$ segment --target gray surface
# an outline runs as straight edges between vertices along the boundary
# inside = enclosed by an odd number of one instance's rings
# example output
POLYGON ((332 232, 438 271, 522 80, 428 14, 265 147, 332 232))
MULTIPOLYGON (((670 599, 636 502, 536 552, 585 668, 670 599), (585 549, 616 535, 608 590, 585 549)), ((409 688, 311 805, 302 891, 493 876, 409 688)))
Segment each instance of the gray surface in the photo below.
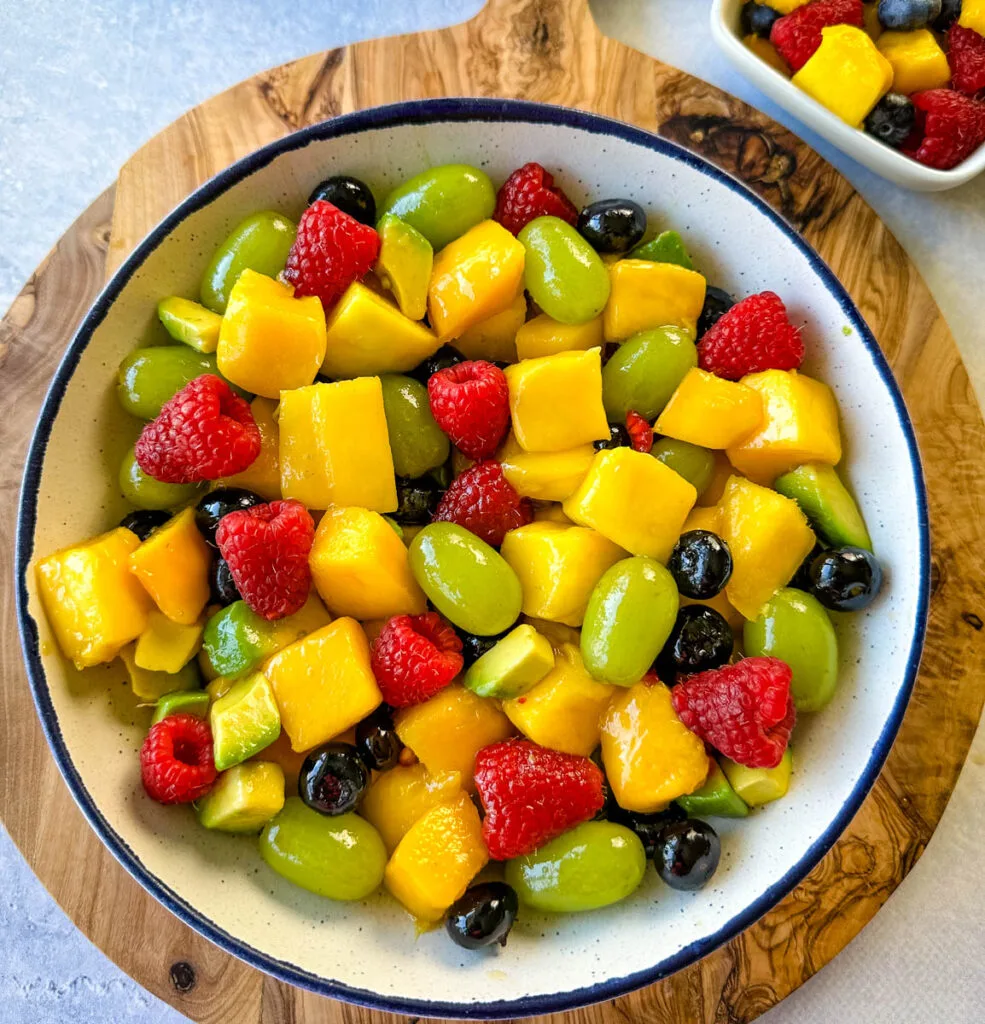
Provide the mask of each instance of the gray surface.
MULTIPOLYGON (((291 0, 243 0, 212 5, 198 0, 36 0, 0 0, 0 311, 8 305, 27 276, 76 215, 115 178, 117 168, 138 145, 190 106, 254 72, 319 49, 375 35, 454 23, 478 9, 480 0, 291 0)), ((985 1017, 985 873, 979 851, 985 828, 985 734, 981 733, 937 834, 912 874, 863 935, 813 980, 762 1019, 767 1024, 818 1024, 831 1022, 979 1024, 985 1017)), ((0 829, 0 1020, 6 1024, 91 1024, 140 1020, 141 1024, 177 1024, 184 1019, 134 984, 86 941, 45 893, 5 834, 0 829)), ((888 185, 801 130, 804 135, 844 171, 884 217, 918 264, 950 321, 981 396, 985 395, 985 352, 980 317, 981 268, 985 263, 985 177, 957 191, 936 196, 916 196, 888 185)), ((595 11, 604 31, 734 92, 789 124, 791 120, 728 69, 713 50, 706 30, 707 0, 596 0, 595 11)))

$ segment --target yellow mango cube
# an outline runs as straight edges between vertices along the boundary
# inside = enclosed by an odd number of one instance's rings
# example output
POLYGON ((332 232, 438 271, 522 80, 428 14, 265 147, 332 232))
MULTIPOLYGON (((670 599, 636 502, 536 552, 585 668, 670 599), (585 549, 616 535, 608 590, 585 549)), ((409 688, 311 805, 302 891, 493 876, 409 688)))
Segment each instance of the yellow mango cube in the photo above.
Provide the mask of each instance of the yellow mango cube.
POLYGON ((510 305, 503 310, 467 328, 454 342, 454 347, 469 360, 486 360, 512 363, 517 360, 516 337, 526 317, 527 307, 525 292, 521 289, 510 305))
POLYGON ((799 7, 804 5, 811 0, 763 0, 763 3, 777 11, 782 15, 788 14, 799 7))
POLYGON ((522 610, 524 615, 556 621, 575 627, 582 625, 588 600, 592 590, 605 570, 627 555, 626 551, 594 530, 578 526, 566 526, 550 522, 535 522, 506 533, 501 549, 502 556, 513 568, 520 580, 523 596, 522 610))
POLYGON ((386 867, 384 881, 386 887, 416 919, 420 928, 427 928, 441 921, 447 910, 465 891, 471 881, 485 866, 489 858, 481 833, 481 821, 478 811, 467 794, 462 793, 450 801, 436 805, 424 814, 406 833, 394 851, 386 867))
POLYGON ((707 507, 695 506, 689 514, 680 532, 683 534, 693 530, 705 530, 719 535, 721 527, 721 509, 717 506, 707 507))
POLYGON ((961 11, 958 22, 961 26, 975 31, 980 35, 985 36, 985 0, 963 0, 961 11))
POLYGON ((324 375, 336 379, 348 379, 410 370, 436 351, 442 342, 433 333, 420 323, 404 315, 393 302, 359 282, 353 282, 328 315, 325 355, 321 370, 324 375))
POLYGON ((547 501, 563 501, 575 490, 584 478, 590 467, 595 454, 594 446, 587 444, 563 451, 549 452, 526 452, 516 443, 512 433, 498 455, 504 476, 521 496, 547 501))
POLYGON ((878 50, 874 41, 860 28, 844 24, 823 27, 821 45, 792 78, 793 83, 852 127, 860 127, 865 118, 893 84, 893 66, 878 50))
POLYGON ((475 756, 483 747, 507 738, 514 733, 511 723, 493 701, 482 698, 454 682, 425 702, 398 710, 395 716, 396 730, 401 741, 412 750, 432 775, 445 771, 456 771, 460 773, 462 785, 470 791, 474 790, 473 776, 475 756))
POLYGON ((711 481, 698 498, 698 506, 710 507, 718 504, 723 494, 728 481, 735 472, 724 450, 718 450, 713 452, 715 459, 714 471, 711 481))
POLYGON ((279 453, 282 496, 299 500, 309 508, 326 509, 332 506, 357 506, 383 513, 395 511, 397 502, 393 463, 379 377, 364 377, 332 383, 319 383, 282 394, 279 416, 279 453))
POLYGON ((38 592, 48 621, 62 654, 80 669, 114 660, 123 647, 135 639, 146 629, 148 616, 153 604, 146 592, 130 572, 129 559, 141 542, 130 530, 120 527, 81 544, 61 549, 37 562, 35 570, 38 592))
POLYGON ((266 665, 264 671, 273 689, 284 730, 290 738, 293 750, 303 751, 332 739, 362 720, 382 702, 382 696, 371 668, 369 645, 362 628, 353 618, 341 618, 282 649, 266 665))
POLYGON ((447 245, 436 255, 428 292, 428 309, 430 321, 439 340, 444 342, 458 337, 471 327, 506 309, 514 300, 521 286, 525 260, 525 247, 505 228, 494 220, 486 220, 476 225, 447 245))
POLYGON ((377 828, 389 853, 392 853, 403 837, 422 816, 438 804, 448 802, 462 792, 460 772, 444 771, 431 774, 421 762, 410 766, 397 766, 376 776, 366 790, 358 812, 377 828))
POLYGON ((554 668, 530 690, 521 696, 503 702, 503 711, 524 736, 542 746, 576 755, 589 756, 600 742, 600 719, 618 687, 595 681, 585 669, 579 647, 570 643, 561 644, 554 668))
POLYGON ((561 505, 553 502, 552 503, 539 506, 534 509, 533 518, 533 522, 549 522, 569 526, 576 525, 565 514, 561 505))
POLYGON ((522 325, 516 335, 516 355, 521 360, 552 355, 566 351, 587 350, 603 345, 602 316, 577 324, 567 324, 557 321, 545 314, 541 314, 522 325))
POLYGON ((673 707, 670 690, 662 683, 641 682, 628 689, 623 689, 613 698, 602 719, 601 730, 602 758, 608 780, 617 803, 626 810, 651 813, 664 809, 669 802, 699 788, 706 779, 709 763, 703 742, 680 721, 673 707))
POLYGON ((678 265, 638 259, 623 259, 610 265, 610 295, 603 313, 603 333, 606 341, 621 341, 643 330, 670 325, 681 327, 695 337, 699 317, 705 301, 706 281, 701 274, 678 265))
POLYGON ((201 646, 204 625, 201 621, 188 625, 176 622, 157 611, 150 611, 147 627, 137 639, 134 655, 134 662, 141 669, 175 674, 195 656, 201 646))
POLYGON ((763 400, 757 392, 741 383, 725 380, 699 368, 693 368, 685 375, 653 427, 658 434, 712 449, 723 449, 735 444, 755 431, 763 421, 763 400))
POLYGON ((238 474, 218 481, 218 487, 238 487, 253 491, 268 501, 281 499, 279 453, 279 427, 274 415, 278 402, 261 396, 254 399, 249 405, 261 437, 261 452, 250 466, 238 474))
POLYGON ((325 356, 326 342, 325 314, 320 300, 315 296, 295 298, 293 287, 246 268, 231 289, 227 307, 222 319, 216 353, 218 370, 231 382, 255 394, 277 399, 282 391, 312 384, 325 356))
POLYGON ((647 454, 622 447, 597 453, 591 468, 580 486, 563 504, 564 513, 577 524, 593 529, 632 554, 650 556, 664 562, 668 558, 680 534, 684 523, 696 500, 696 490, 689 482, 664 464, 647 454))
POLYGON ((722 500, 722 537, 729 546, 733 561, 733 573, 726 587, 727 600, 748 620, 756 619, 764 604, 782 587, 787 585, 800 565, 814 547, 815 536, 802 512, 795 502, 768 488, 739 477, 732 477, 722 500))
POLYGON ((122 648, 118 654, 126 669, 133 695, 141 702, 158 702, 165 694, 201 689, 201 675, 196 662, 191 662, 181 667, 177 672, 173 673, 143 669, 136 664, 134 656, 136 644, 132 643, 122 648))
POLYGON ((889 62, 893 69, 893 91, 907 95, 920 91, 945 87, 950 81, 951 75, 947 56, 938 43, 934 34, 927 28, 911 31, 883 31, 876 44, 879 51, 889 62))
POLYGON ((376 512, 357 507, 329 509, 318 524, 309 558, 314 585, 328 609, 336 616, 350 616, 359 620, 383 619, 402 614, 414 615, 426 611, 427 599, 410 572, 407 548, 391 526, 376 512))
POLYGON ((758 430, 727 449, 728 458, 740 473, 759 483, 770 484, 780 475, 804 463, 813 462, 834 465, 840 461, 842 453, 837 406, 833 393, 826 384, 793 371, 768 370, 743 378, 742 385, 759 393, 762 399, 764 417, 758 430))
POLYGON ((212 554, 196 525, 194 508, 186 508, 151 534, 130 554, 130 569, 153 599, 157 606, 168 618, 185 625, 193 625, 198 621, 209 599, 210 591, 208 580, 212 562, 212 554))
POLYGON ((601 349, 595 348, 584 352, 566 352, 525 361, 506 367, 513 432, 519 445, 527 452, 555 452, 570 449, 609 437, 609 429, 602 398, 601 349))

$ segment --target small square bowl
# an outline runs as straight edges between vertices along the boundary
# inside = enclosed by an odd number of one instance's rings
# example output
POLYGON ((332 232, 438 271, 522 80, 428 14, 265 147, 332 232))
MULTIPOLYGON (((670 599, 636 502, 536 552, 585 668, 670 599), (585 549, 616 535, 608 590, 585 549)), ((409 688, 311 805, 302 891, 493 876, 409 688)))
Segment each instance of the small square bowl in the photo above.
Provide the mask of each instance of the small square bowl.
POLYGON ((918 191, 942 191, 963 185, 985 170, 985 144, 955 168, 946 171, 927 167, 871 137, 861 129, 853 128, 793 84, 791 80, 769 65, 744 45, 739 18, 744 0, 713 0, 711 16, 711 32, 716 43, 732 65, 779 105, 858 162, 902 187, 918 191))

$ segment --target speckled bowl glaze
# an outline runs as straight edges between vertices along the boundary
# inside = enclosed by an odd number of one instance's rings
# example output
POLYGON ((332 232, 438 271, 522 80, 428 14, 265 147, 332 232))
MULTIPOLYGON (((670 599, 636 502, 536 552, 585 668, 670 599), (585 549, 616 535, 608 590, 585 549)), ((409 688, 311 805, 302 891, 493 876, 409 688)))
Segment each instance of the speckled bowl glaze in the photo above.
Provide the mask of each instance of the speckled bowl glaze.
POLYGON ((38 424, 24 479, 18 532, 17 593, 25 659, 41 720, 64 777, 89 821, 120 862, 169 909, 224 949, 270 974, 331 996, 412 1016, 507 1017, 552 1012, 615 996, 674 972, 738 933, 788 893, 817 863, 858 809, 889 751, 911 691, 923 639, 928 577, 928 533, 924 489, 913 431, 890 371, 856 308, 825 264, 774 212, 736 181, 675 145, 635 128, 582 112, 528 103, 467 99, 410 103, 348 115, 296 133, 244 159, 202 187, 155 229, 120 269, 86 318, 56 375, 38 424), (408 916, 385 893, 355 904, 333 903, 293 887, 263 866, 252 842, 198 828, 191 810, 157 807, 141 791, 137 755, 147 724, 146 711, 136 711, 118 666, 77 674, 57 653, 34 594, 30 559, 111 527, 127 511, 116 487, 116 467, 139 427, 120 410, 113 391, 117 364, 154 325, 156 300, 167 293, 195 295, 202 270, 216 245, 244 215, 269 207, 297 216, 314 184, 331 173, 351 172, 369 181, 378 194, 426 166, 460 160, 482 165, 497 182, 528 159, 551 167, 574 200, 629 195, 644 204, 654 225, 678 227, 708 280, 741 295, 771 287, 786 298, 794 321, 805 324, 809 372, 832 384, 838 396, 847 446, 844 467, 864 510, 888 577, 885 592, 866 613, 840 619, 842 682, 834 702, 822 714, 804 717, 794 736, 795 777, 788 797, 737 823, 720 822, 725 853, 713 885, 686 895, 663 887, 652 870, 634 897, 605 910, 565 918, 523 913, 505 949, 475 954, 459 950, 441 930, 418 937, 408 916))

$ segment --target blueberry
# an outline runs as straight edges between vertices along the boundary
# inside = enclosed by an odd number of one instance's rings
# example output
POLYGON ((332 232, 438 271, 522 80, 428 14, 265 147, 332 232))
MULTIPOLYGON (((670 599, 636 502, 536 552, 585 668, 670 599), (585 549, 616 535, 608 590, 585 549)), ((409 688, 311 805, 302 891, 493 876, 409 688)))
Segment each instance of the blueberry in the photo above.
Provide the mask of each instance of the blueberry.
POLYGON ((398 508, 389 515, 399 523, 405 525, 420 525, 430 523, 432 515, 437 508, 444 491, 435 481, 427 477, 411 480, 397 476, 396 485, 398 508))
POLYGON ((701 889, 714 875, 720 860, 721 846, 717 832, 705 822, 693 819, 666 825, 659 835, 654 860, 657 872, 664 882, 674 889, 687 891, 701 889))
POLYGON ((626 253, 641 241, 646 230, 647 218, 644 210, 638 203, 627 199, 607 199, 590 204, 582 210, 577 223, 578 232, 600 253, 626 253))
POLYGON ((631 447, 632 442, 629 434, 624 426, 617 424, 609 424, 610 436, 607 440, 596 440, 593 444, 594 450, 599 451, 621 447, 631 447))
POLYGON ((309 197, 309 205, 318 200, 327 201, 364 224, 374 226, 376 221, 376 206, 374 197, 368 186, 357 178, 347 175, 340 175, 326 178, 313 191, 309 197))
POLYGON ((214 563, 210 573, 210 589, 212 602, 224 607, 241 600, 241 596, 233 579, 230 568, 226 560, 220 557, 214 563))
POLYGON ((364 762, 370 770, 384 771, 397 765, 403 745, 397 735, 391 713, 386 707, 380 706, 356 726, 356 746, 364 762))
POLYGON ((911 31, 926 27, 940 17, 942 12, 942 0, 879 0, 878 9, 878 20, 886 30, 911 31))
POLYGON ((298 789, 301 799, 310 808, 322 814, 333 816, 348 812, 356 807, 370 779, 369 772, 355 746, 344 743, 327 743, 310 752, 303 763, 299 776, 298 789))
POLYGON ((611 801, 606 813, 607 820, 623 825, 633 831, 641 841, 647 858, 652 860, 659 844, 661 834, 667 825, 686 820, 686 814, 675 804, 671 803, 666 810, 653 813, 647 813, 628 811, 611 801))
POLYGON ((810 567, 810 590, 823 606, 836 611, 857 611, 865 608, 874 600, 880 589, 882 581, 882 570, 873 553, 860 548, 847 546, 825 551, 816 557, 810 567))
POLYGON ((752 34, 765 38, 769 37, 773 23, 781 16, 779 11, 765 4, 748 0, 741 9, 741 25, 743 34, 747 35, 752 34))
POLYGON ((467 949, 479 949, 497 942, 504 947, 519 909, 517 892, 505 882, 487 882, 471 886, 449 909, 446 920, 446 930, 454 942, 467 949))
POLYGON ((459 629, 458 634, 462 642, 462 654, 464 662, 464 668, 468 668, 480 657, 486 653, 511 631, 512 627, 498 634, 490 636, 481 636, 459 629))
POLYGON ((143 542, 153 531, 171 519, 170 512, 159 510, 139 510, 130 513, 121 520, 119 525, 131 531, 143 542))
POLYGON ((810 568, 813 562, 825 549, 821 544, 815 543, 814 547, 798 568, 788 586, 792 588, 804 591, 810 591, 811 586, 810 577, 810 568))
POLYGON ((933 28, 941 32, 947 31, 958 19, 962 12, 962 0, 942 0, 941 12, 937 19, 933 22, 933 28))
POLYGON ((657 671, 660 678, 668 677, 667 681, 672 681, 671 675, 696 673, 721 667, 727 663, 732 655, 734 640, 731 628, 720 612, 704 605, 688 605, 680 609, 670 634, 657 660, 657 671))
POLYGON ((438 371, 465 361, 465 357, 456 349, 449 345, 444 345, 433 354, 408 373, 412 377, 426 386, 431 376, 438 371))
POLYGON ((735 299, 727 292, 722 289, 712 286, 707 286, 704 304, 697 323, 697 335, 699 339, 730 309, 735 305, 735 299))
POLYGON ((200 500, 196 507, 196 524, 206 540, 212 547, 217 547, 215 536, 221 518, 232 511, 244 510, 263 503, 264 499, 256 493, 243 489, 230 487, 213 490, 200 500))
POLYGON ((916 121, 915 107, 909 97, 898 93, 889 93, 882 98, 865 119, 864 124, 865 131, 880 141, 894 148, 899 148, 911 134, 916 121))
POLYGON ((682 595, 695 600, 707 600, 717 595, 726 585, 731 575, 733 566, 731 554, 727 544, 718 535, 706 530, 692 530, 680 535, 666 566, 674 578, 682 595))

